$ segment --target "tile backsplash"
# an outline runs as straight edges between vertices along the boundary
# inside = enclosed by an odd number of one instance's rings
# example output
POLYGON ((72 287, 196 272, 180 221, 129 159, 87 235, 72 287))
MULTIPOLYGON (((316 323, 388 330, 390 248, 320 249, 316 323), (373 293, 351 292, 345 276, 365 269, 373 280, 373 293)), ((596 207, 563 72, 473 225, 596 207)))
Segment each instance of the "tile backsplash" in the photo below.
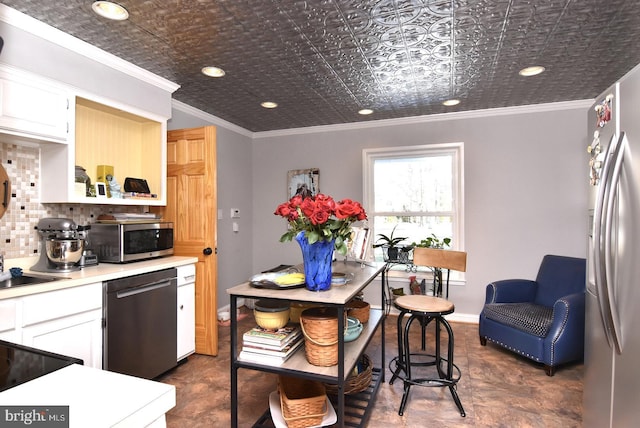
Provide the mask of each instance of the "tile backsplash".
POLYGON ((71 219, 79 225, 86 225, 94 222, 98 215, 106 213, 129 212, 145 212, 147 207, 135 206, 128 206, 81 204, 43 204, 39 203, 40 181, 40 151, 38 147, 26 146, 4 143, 0 136, 0 163, 7 172, 11 186, 11 194, 7 210, 0 220, 0 251, 7 259, 25 257, 39 252, 39 239, 36 229, 37 224, 40 219, 46 217, 67 218, 71 219))

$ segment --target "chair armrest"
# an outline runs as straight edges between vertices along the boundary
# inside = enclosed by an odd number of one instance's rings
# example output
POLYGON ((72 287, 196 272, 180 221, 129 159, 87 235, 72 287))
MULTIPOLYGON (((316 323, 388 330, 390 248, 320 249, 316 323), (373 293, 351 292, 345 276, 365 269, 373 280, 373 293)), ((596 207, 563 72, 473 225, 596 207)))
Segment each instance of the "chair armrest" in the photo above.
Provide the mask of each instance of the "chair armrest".
POLYGON ((520 279, 509 279, 505 280, 495 281, 487 285, 486 292, 485 304, 494 303, 511 303, 532 302, 535 297, 537 289, 537 282, 532 280, 520 279))
POLYGON ((553 321, 544 344, 545 355, 552 355, 552 365, 564 362, 582 358, 584 350, 585 312, 585 292, 580 292, 562 297, 555 302, 553 309, 553 321))

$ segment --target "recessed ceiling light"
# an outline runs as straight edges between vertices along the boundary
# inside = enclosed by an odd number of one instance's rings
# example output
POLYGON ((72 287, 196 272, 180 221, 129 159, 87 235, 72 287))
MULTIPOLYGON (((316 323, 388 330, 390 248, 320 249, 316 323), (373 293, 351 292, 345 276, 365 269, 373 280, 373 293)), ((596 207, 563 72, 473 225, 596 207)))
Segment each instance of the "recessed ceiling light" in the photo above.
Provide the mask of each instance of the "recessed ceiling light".
POLYGON ((364 115, 369 115, 373 113, 373 111, 374 110, 365 108, 358 111, 359 114, 364 115))
POLYGON ((545 71, 545 67, 541 66, 533 66, 529 67, 526 67, 519 71, 519 75, 526 77, 534 76, 540 74, 545 71))
POLYGON ((262 102, 261 105, 262 107, 270 109, 276 108, 278 105, 277 103, 269 101, 264 101, 266 102, 262 102))
POLYGON ((226 74, 225 71, 218 67, 210 66, 206 66, 208 67, 203 67, 201 70, 202 73, 210 77, 222 77, 226 74))
POLYGON ((113 2, 107 1, 96 1, 92 3, 92 8, 94 12, 103 17, 114 20, 126 20, 129 16, 128 11, 123 7, 113 2))
POLYGON ((460 104, 460 100, 458 99, 448 99, 450 100, 445 100, 442 104, 445 106, 454 106, 460 104))

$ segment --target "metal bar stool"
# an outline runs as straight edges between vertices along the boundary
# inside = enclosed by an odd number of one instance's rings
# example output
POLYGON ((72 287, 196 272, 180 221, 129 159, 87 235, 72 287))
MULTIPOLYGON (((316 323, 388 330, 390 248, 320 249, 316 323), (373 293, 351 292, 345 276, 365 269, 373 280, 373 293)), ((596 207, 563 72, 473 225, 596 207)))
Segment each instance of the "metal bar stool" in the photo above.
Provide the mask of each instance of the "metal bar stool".
MULTIPOLYGON (((465 412, 456 390, 457 384, 461 376, 460 370, 454 363, 454 335, 451 327, 444 316, 453 313, 455 309, 453 303, 440 297, 419 295, 399 296, 394 303, 395 307, 400 310, 397 323, 398 347, 398 356, 390 361, 389 368, 393 374, 389 383, 391 384, 397 379, 402 379, 404 390, 398 414, 403 416, 411 386, 448 387, 456 405, 462 417, 466 416, 465 412), (409 336, 411 326, 416 319, 421 324, 421 350, 425 352, 426 328, 433 320, 435 327, 435 354, 418 353, 410 351, 409 336), (435 366, 438 377, 419 377, 417 373, 412 373, 412 367, 424 367, 435 366), (441 353, 441 335, 442 325, 446 331, 448 344, 446 359, 441 353), (405 315, 410 315, 404 324, 405 315)), ((417 247, 414 251, 414 264, 432 267, 440 267, 448 270, 452 268, 462 271, 466 271, 466 253, 462 252, 427 248, 420 248, 420 250, 430 250, 421 254, 416 254, 417 247)), ((449 276, 447 271, 447 295, 449 276)))

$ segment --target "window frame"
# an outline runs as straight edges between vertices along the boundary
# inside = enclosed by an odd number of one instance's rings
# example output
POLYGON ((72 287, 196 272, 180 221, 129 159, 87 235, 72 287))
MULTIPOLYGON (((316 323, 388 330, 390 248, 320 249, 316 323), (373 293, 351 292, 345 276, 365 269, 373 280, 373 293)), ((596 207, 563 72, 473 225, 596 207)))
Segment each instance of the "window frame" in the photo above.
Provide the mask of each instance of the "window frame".
MULTIPOLYGON (((374 212, 373 207, 374 199, 374 161, 384 159, 392 159, 449 154, 453 156, 452 184, 453 198, 452 213, 453 211, 452 224, 453 232, 451 249, 464 252, 464 143, 458 142, 456 143, 447 143, 407 146, 363 149, 362 155, 363 169, 363 205, 369 216, 373 220, 374 212)), ((374 237, 378 234, 374 229, 374 222, 370 220, 369 225, 371 231, 372 243, 376 243, 374 237)), ((392 213, 392 215, 411 215, 412 212, 402 212, 400 213, 392 213)), ((374 251, 369 251, 369 260, 374 260, 374 251)), ((375 215, 385 215, 381 211, 375 215)))

